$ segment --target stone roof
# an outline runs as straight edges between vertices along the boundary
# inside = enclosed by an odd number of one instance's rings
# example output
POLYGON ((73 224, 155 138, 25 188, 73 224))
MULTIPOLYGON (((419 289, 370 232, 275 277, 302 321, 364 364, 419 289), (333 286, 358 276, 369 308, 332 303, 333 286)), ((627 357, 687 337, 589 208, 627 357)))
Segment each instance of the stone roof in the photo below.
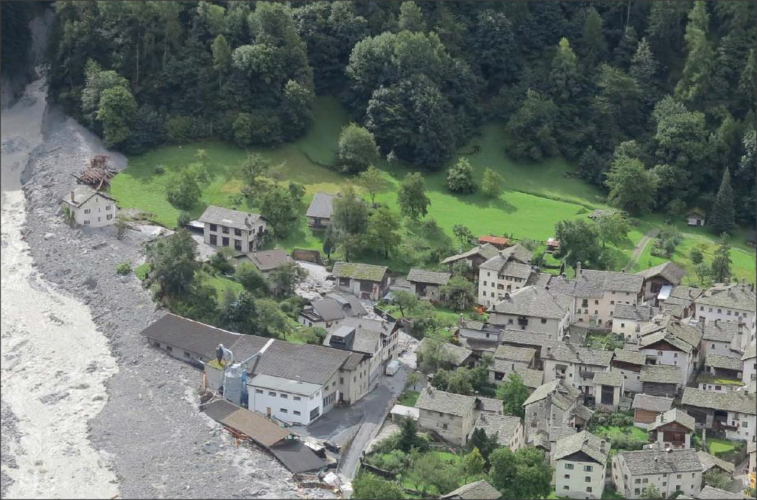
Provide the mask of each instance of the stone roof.
POLYGON ((489 312, 522 316, 527 316, 560 320, 564 318, 567 313, 571 301, 569 297, 562 295, 556 295, 546 289, 533 286, 527 286, 505 295, 505 298, 497 302, 489 310, 489 312))
POLYGON ((680 321, 681 320, 668 316, 664 316, 660 319, 655 319, 655 323, 647 326, 641 332, 641 340, 640 347, 646 347, 662 340, 684 352, 690 352, 699 347, 703 334, 702 330, 680 321))
POLYGON ((451 277, 451 273, 430 271, 417 268, 412 268, 407 276, 407 280, 410 282, 426 283, 440 285, 446 285, 451 277))
POLYGON ((648 322, 657 313, 657 309, 647 305, 627 304, 617 304, 614 309, 613 319, 626 319, 641 322, 648 322))
POLYGON ((667 452, 656 448, 634 451, 620 451, 618 454, 624 461, 632 476, 642 475, 680 473, 691 472, 702 472, 702 466, 696 453, 693 449, 678 449, 667 452))
POLYGON ((85 185, 78 185, 72 192, 69 192, 62 198, 62 202, 69 204, 75 208, 79 207, 92 197, 96 195, 102 196, 104 198, 113 201, 117 201, 107 193, 93 189, 92 187, 85 185), (72 198, 72 194, 73 192, 73 201, 72 198))
POLYGON ((637 409, 660 413, 666 412, 671 409, 674 400, 671 398, 655 396, 644 394, 636 394, 632 404, 632 409, 637 409))
POLYGON ((671 292, 666 302, 673 298, 685 301, 689 304, 701 296, 704 290, 694 287, 680 285, 674 287, 671 292))
POLYGON ((731 411, 746 414, 753 415, 757 414, 757 397, 753 394, 747 394, 741 391, 730 391, 723 393, 702 390, 697 388, 686 387, 683 393, 681 404, 695 407, 726 411, 731 411))
POLYGON ((706 485, 697 496, 696 498, 700 500, 728 500, 745 499, 750 498, 740 493, 735 493, 728 491, 712 487, 713 486, 706 485))
POLYGON ((721 321, 716 320, 706 322, 704 329, 703 340, 709 341, 726 342, 730 343, 734 335, 738 334, 738 323, 721 321))
POLYGON ((640 381, 650 383, 679 384, 679 385, 683 383, 683 375, 680 367, 668 365, 646 365, 641 368, 640 375, 640 381))
POLYGON ((718 467, 730 474, 734 473, 735 466, 731 463, 716 457, 703 451, 698 451, 697 454, 703 467, 703 472, 707 472, 714 467, 718 467))
POLYGON ((550 442, 556 442, 564 438, 572 436, 577 434, 575 428, 567 425, 552 425, 549 430, 549 438, 550 442))
POLYGON ((659 276, 663 278, 673 285, 679 285, 686 274, 685 271, 670 261, 637 273, 639 275, 647 279, 659 276))
POLYGON ((594 411, 580 403, 576 403, 574 407, 571 410, 570 415, 577 416, 587 422, 589 421, 594 413, 594 411))
MULTIPOLYGON (((473 354, 472 350, 446 342, 442 341, 441 345, 444 350, 451 355, 451 360, 456 366, 460 366, 462 364, 473 354)), ((421 342, 418 347, 417 352, 420 352, 423 346, 431 342, 427 336, 421 342)))
POLYGON ((531 348, 526 348, 516 347, 509 345, 500 345, 496 350, 494 355, 495 359, 520 362, 529 363, 533 360, 536 354, 536 350, 531 348))
POLYGON ((474 500, 497 500, 501 498, 501 496, 499 492, 485 480, 481 480, 463 486, 440 497, 443 499, 449 499, 474 500))
POLYGON ((503 412, 503 401, 498 399, 482 397, 477 397, 481 404, 480 410, 484 412, 492 413, 497 414, 503 412))
POLYGON ((609 366, 613 356, 613 351, 601 350, 581 347, 577 347, 573 344, 563 343, 556 343, 554 349, 550 346, 542 354, 542 359, 551 359, 557 361, 575 364, 599 366, 609 366))
POLYGON ((469 258, 477 255, 485 259, 490 259, 499 253, 499 249, 493 245, 487 243, 483 245, 479 245, 465 252, 448 257, 441 262, 444 264, 448 264, 460 260, 469 258))
POLYGON ((589 290, 598 289, 602 291, 630 292, 637 293, 641 291, 643 281, 643 277, 632 274, 620 272, 594 270, 584 269, 577 278, 577 287, 580 291, 582 285, 586 285, 589 290))
POLYGON ((594 374, 594 381, 593 379, 595 385, 602 385, 616 387, 621 387, 623 382, 623 377, 620 373, 616 372, 599 372, 594 374))
POLYGON ((704 365, 711 367, 739 371, 743 371, 743 362, 739 358, 720 355, 712 353, 706 354, 704 365))
POLYGON ((541 348, 546 344, 550 342, 548 335, 534 332, 527 332, 520 330, 506 329, 501 333, 500 342, 503 344, 512 344, 528 346, 533 346, 541 348))
POLYGON ((328 334, 324 340, 322 345, 338 349, 342 348, 340 346, 331 344, 332 336, 341 330, 348 333, 350 330, 354 330, 351 345, 345 346, 348 351, 350 351, 373 355, 380 349, 381 333, 363 328, 356 328, 348 326, 342 326, 334 332, 328 334))
POLYGON ((198 220, 201 222, 209 224, 215 224, 248 231, 252 229, 254 224, 261 219, 261 214, 248 213, 210 205, 206 209, 198 220))
POLYGON ((613 360, 616 361, 630 364, 642 366, 646 364, 646 355, 642 352, 635 351, 631 351, 626 349, 615 349, 614 354, 613 360))
POLYGON ((550 450, 550 444, 549 437, 548 433, 541 430, 536 430, 538 431, 532 433, 528 436, 527 443, 528 444, 535 447, 540 447, 546 450, 550 450))
POLYGON ((544 384, 535 389, 535 390, 523 404, 524 407, 547 398, 550 395, 552 399, 552 402, 562 410, 567 410, 577 400, 580 395, 580 391, 571 385, 566 384, 562 379, 558 379, 544 384))
POLYGON ((610 447, 609 443, 605 443, 598 437, 586 431, 582 431, 571 436, 565 437, 557 441, 554 453, 554 460, 559 460, 570 456, 579 452, 583 452, 597 462, 603 466, 606 462, 610 447))
POLYGON ((290 264, 294 262, 288 254, 282 249, 259 251, 249 254, 250 261, 262 272, 268 271, 290 264))
MULTIPOLYGON (((481 428, 485 430, 487 436, 491 436, 497 433, 497 442, 503 446, 509 446, 510 441, 516 431, 521 423, 520 417, 500 415, 489 413, 481 413, 478 418, 473 429, 481 428)), ((500 407, 502 402, 500 400, 500 407)))
POLYGON ((707 290, 701 297, 696 300, 696 304, 705 306, 714 307, 735 309, 754 312, 757 308, 756 303, 757 299, 755 293, 743 284, 737 284, 724 287, 714 287, 707 290))
POLYGON ((346 371, 353 371, 356 369, 366 356, 365 354, 357 352, 352 352, 347 360, 342 367, 346 371))
POLYGON ((344 277, 359 280, 366 281, 381 282, 388 270, 387 266, 382 266, 360 263, 350 263, 341 261, 335 263, 333 269, 332 273, 336 278, 344 277))
POLYGON ((348 296, 328 296, 310 303, 315 311, 324 321, 332 321, 337 319, 341 319, 358 315, 365 315, 368 313, 356 297, 348 296))
POLYGON ((639 347, 642 348, 646 348, 662 341, 674 347, 683 352, 688 353, 693 350, 693 346, 672 335, 668 335, 665 331, 657 331, 657 332, 641 336, 639 347))
POLYGON ((333 204, 334 196, 323 192, 319 192, 314 195, 306 213, 306 217, 323 218, 330 219, 333 212, 333 204))
POLYGON ((660 414, 656 417, 655 422, 649 425, 648 432, 671 423, 677 423, 691 430, 692 432, 695 431, 695 419, 681 409, 675 408, 660 414))
POLYGON ((553 275, 546 273, 542 273, 532 272, 528 277, 526 282, 526 286, 533 286, 544 287, 548 285, 553 275))
POLYGON ((515 367, 515 373, 521 376, 523 382, 525 386, 531 389, 534 389, 542 385, 544 376, 544 371, 536 370, 517 365, 515 367))
POLYGON ((445 414, 449 414, 462 417, 474 410, 476 398, 472 396, 467 396, 441 391, 430 386, 426 386, 421 392, 415 405, 415 407, 423 410, 439 412, 445 414))
POLYGON ((741 359, 744 360, 753 359, 753 358, 757 357, 757 345, 753 344, 751 344, 746 350, 743 355, 741 359))

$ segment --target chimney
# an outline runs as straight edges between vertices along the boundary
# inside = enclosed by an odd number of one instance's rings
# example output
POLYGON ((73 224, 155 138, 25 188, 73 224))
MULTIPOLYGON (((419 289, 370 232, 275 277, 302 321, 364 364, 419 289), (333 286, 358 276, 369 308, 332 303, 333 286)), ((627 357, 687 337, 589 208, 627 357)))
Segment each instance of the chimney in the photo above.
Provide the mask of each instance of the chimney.
POLYGON ((551 356, 551 346, 547 346, 546 351, 546 356, 544 357, 548 357, 551 356))
POLYGON ((583 443, 584 446, 587 446, 589 442, 588 438, 586 437, 585 436, 583 443))
POLYGON ((296 379, 298 384, 302 384, 301 380, 301 376, 300 375, 296 375, 296 379))
POLYGON ((582 270, 581 263, 579 260, 576 264, 576 275, 577 277, 581 275, 582 275, 582 270))
POLYGON ((604 453, 605 451, 605 444, 606 444, 605 440, 601 440, 600 443, 600 451, 604 453))
POLYGON ((73 189, 71 192, 71 202, 74 203, 75 203, 75 192, 73 189))
POLYGON ((509 292, 506 292, 504 296, 505 301, 506 300, 510 300, 510 296, 509 292))

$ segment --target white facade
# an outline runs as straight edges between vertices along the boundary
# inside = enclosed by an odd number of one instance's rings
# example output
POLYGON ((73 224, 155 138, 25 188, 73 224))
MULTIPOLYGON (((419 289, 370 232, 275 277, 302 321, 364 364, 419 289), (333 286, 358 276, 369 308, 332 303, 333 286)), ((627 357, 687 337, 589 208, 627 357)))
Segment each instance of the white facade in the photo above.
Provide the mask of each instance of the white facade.
POLYGON ((757 341, 755 335, 757 329, 755 312, 746 310, 736 309, 705 305, 695 301, 695 317, 700 318, 704 318, 707 323, 717 320, 725 322, 737 322, 742 321, 747 327, 740 340, 741 346, 740 348, 742 352, 751 344, 753 344, 757 341))
POLYGON ((705 340, 703 339, 701 343, 704 349, 704 354, 715 354, 732 357, 737 357, 739 354, 732 351, 731 346, 731 342, 727 342, 712 340, 705 340))
POLYGON ((307 425, 324 413, 322 394, 323 390, 319 385, 307 383, 300 383, 290 380, 258 375, 248 383, 248 408, 266 415, 270 415, 286 423, 293 424, 307 425), (278 379, 274 384, 266 383, 273 379, 278 379), (263 378, 262 382, 257 380, 263 378))
POLYGON ((635 342, 637 339, 642 328, 648 324, 647 322, 641 322, 631 319, 614 319, 612 325, 612 333, 618 335, 622 335, 627 342, 635 342))
POLYGON ((547 334, 552 340, 562 340, 564 334, 570 320, 570 311, 566 311, 564 317, 560 319, 546 318, 542 318, 531 316, 526 317, 525 323, 519 321, 520 316, 516 315, 499 313, 491 311, 489 320, 492 325, 500 326, 504 328, 547 334))
POLYGON ((488 269, 479 269, 478 303, 487 307, 490 307, 498 301, 503 299, 505 293, 517 290, 526 286, 527 278, 520 278, 503 274, 499 274, 495 271, 488 269))
POLYGON ((682 373, 684 387, 688 382, 690 377, 694 374, 695 368, 694 358, 691 353, 686 353, 681 351, 663 350, 659 350, 646 348, 638 350, 648 356, 655 358, 657 365, 666 365, 679 367, 682 373))
POLYGON ((558 497, 579 498, 601 498, 604 489, 606 470, 606 466, 592 461, 578 461, 570 460, 570 456, 565 458, 555 461, 555 493, 558 497))
POLYGON ((733 440, 738 440, 750 442, 755 435, 755 428, 757 425, 757 415, 749 415, 737 412, 728 411, 727 421, 728 425, 735 427, 735 429, 726 429, 726 439, 733 440))
POLYGON ((640 373, 629 369, 625 369, 617 367, 612 367, 611 371, 620 373, 623 377, 623 392, 624 396, 631 397, 636 393, 642 393, 642 384, 640 380, 640 373))
POLYGON ((82 225, 92 227, 102 227, 112 225, 116 222, 117 207, 115 201, 97 193, 77 207, 68 204, 77 225, 82 225))
POLYGON ((682 491, 683 495, 695 498, 701 490, 702 480, 702 470, 690 472, 633 475, 629 470, 621 453, 612 458, 612 477, 618 493, 628 499, 640 499, 650 486, 655 486, 664 498, 668 498, 677 491, 682 491))
POLYGON ((602 324, 606 324, 613 320, 614 309, 617 304, 639 304, 640 301, 641 289, 638 294, 631 292, 609 291, 604 291, 602 298, 576 298, 575 303, 575 321, 580 323, 583 322, 598 321, 602 324))
POLYGON ((609 367, 605 367, 592 365, 576 364, 564 361, 560 361, 553 359, 543 358, 544 370, 544 384, 561 378, 568 384, 572 385, 584 394, 594 396, 595 394, 595 385, 593 381, 593 373, 609 371, 609 367), (560 368, 560 365, 565 366, 564 370, 560 368))
POLYGON ((757 379, 757 357, 752 357, 749 359, 744 359, 743 362, 742 381, 747 385, 757 379))
POLYGON ((245 229, 233 228, 219 224, 204 223, 204 242, 209 245, 217 247, 229 247, 239 252, 247 253, 256 251, 262 240, 266 229, 265 219, 259 218, 256 222, 251 224, 250 230, 245 229))

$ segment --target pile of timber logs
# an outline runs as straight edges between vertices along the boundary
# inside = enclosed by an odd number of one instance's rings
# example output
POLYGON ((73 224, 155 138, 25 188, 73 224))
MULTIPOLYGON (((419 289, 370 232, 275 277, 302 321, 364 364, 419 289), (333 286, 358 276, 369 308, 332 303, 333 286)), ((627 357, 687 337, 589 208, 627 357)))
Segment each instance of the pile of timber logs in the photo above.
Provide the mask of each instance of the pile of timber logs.
POLYGON ((97 155, 91 161, 90 166, 81 172, 79 176, 73 175, 80 184, 85 184, 99 190, 105 185, 109 185, 112 178, 116 175, 117 171, 108 164, 109 156, 97 155))

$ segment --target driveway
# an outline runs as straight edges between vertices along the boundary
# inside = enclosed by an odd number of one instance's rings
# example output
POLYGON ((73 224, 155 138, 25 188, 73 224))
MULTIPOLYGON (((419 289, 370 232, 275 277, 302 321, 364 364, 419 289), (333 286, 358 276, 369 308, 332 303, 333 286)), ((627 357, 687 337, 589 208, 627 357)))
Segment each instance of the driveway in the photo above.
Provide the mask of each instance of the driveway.
POLYGON ((640 256, 643 252, 648 243, 659 234, 660 230, 658 229, 654 229, 646 233, 638 243, 635 248, 629 261, 626 265, 623 270, 627 271, 633 268, 640 256))

